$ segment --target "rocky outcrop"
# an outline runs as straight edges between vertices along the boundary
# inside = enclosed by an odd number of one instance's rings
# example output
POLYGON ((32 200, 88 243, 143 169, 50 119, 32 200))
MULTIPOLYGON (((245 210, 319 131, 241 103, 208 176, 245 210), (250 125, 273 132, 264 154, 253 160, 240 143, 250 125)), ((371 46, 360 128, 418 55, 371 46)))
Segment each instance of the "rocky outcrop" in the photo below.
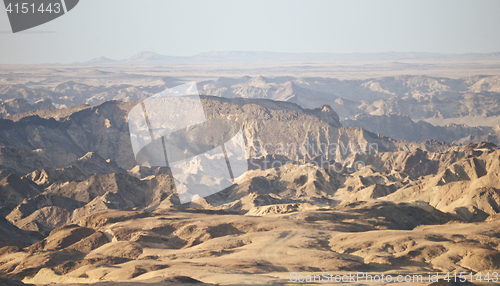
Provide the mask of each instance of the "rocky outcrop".
POLYGON ((341 122, 345 127, 359 127, 372 132, 381 134, 397 140, 405 140, 417 142, 421 142, 430 139, 458 144, 462 145, 474 142, 485 141, 491 142, 498 145, 500 144, 500 133, 498 127, 470 127, 464 124, 448 124, 444 126, 435 126, 427 122, 421 121, 415 122, 407 115, 392 114, 384 115, 379 115, 359 114, 341 122))
POLYGON ((11 174, 6 177, 0 181, 0 215, 4 216, 14 209, 17 205, 21 203, 24 199, 37 196, 41 191, 41 189, 37 188, 31 181, 19 178, 16 174, 11 174))
POLYGON ((6 216, 7 219, 14 224, 22 228, 23 225, 32 225, 35 219, 41 215, 42 210, 47 211, 50 209, 43 209, 49 207, 57 207, 57 212, 61 214, 64 213, 71 212, 76 209, 82 207, 84 203, 65 197, 45 192, 35 197, 26 199, 19 204, 15 209, 6 216), (33 215, 34 213, 38 214, 33 215))
MULTIPOLYGON (((26 247, 34 243, 43 237, 39 233, 26 231, 19 229, 4 218, 0 216, 0 248, 7 247, 7 246, 26 247)), ((4 251, 4 254, 8 252, 10 251, 4 251)))
POLYGON ((32 104, 26 99, 22 98, 15 98, 8 100, 2 102, 0 99, 0 118, 2 118, 11 115, 17 114, 24 113, 34 110, 47 109, 51 109, 55 108, 50 99, 42 99, 37 101, 32 104))
POLYGON ((499 162, 500 150, 497 149, 492 152, 486 152, 477 157, 464 157, 449 165, 434 176, 414 184, 408 185, 386 197, 390 200, 406 201, 411 200, 420 200, 425 201, 440 210, 446 212, 455 213, 463 219, 467 221, 482 221, 491 215, 496 215, 500 210, 500 192, 496 187, 496 183, 500 175, 499 162))
POLYGON ((29 247, 27 250, 32 252, 44 250, 58 250, 66 248, 92 235, 95 231, 92 229, 80 227, 76 225, 66 225, 55 229, 51 231, 48 237, 41 241, 29 247))
POLYGON ((26 175, 26 177, 40 186, 45 188, 48 187, 54 183, 62 183, 72 181, 79 181, 84 180, 93 175, 125 172, 123 168, 118 167, 116 163, 110 160, 105 160, 97 154, 92 152, 90 152, 72 163, 68 166, 63 168, 50 170, 42 169, 44 170, 36 170, 26 175))

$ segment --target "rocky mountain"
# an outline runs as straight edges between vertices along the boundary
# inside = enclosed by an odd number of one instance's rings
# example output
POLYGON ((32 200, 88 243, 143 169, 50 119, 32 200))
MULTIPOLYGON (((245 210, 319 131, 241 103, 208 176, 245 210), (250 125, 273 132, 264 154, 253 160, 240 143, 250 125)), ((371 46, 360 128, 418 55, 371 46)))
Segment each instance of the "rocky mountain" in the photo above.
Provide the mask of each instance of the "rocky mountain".
POLYGON ((50 99, 42 99, 38 101, 37 100, 34 104, 30 104, 29 101, 23 98, 15 98, 11 99, 4 101, 5 102, 0 101, 0 118, 16 114, 28 112, 34 110, 55 108, 50 99))
POLYGON ((242 78, 236 79, 222 78, 215 81, 208 81, 199 83, 206 93, 226 97, 265 97, 294 102, 306 107, 316 107, 320 102, 329 104, 339 115, 346 127, 358 127, 396 139, 420 142, 431 139, 464 144, 481 141, 499 143, 497 129, 500 124, 498 111, 499 101, 499 78, 495 76, 479 76, 460 79, 437 78, 417 76, 399 76, 367 80, 345 80, 309 78, 299 79, 289 77, 265 78, 242 78))
MULTIPOLYGON (((473 76, 456 79, 424 76, 401 76, 356 80, 342 80, 331 78, 310 77, 302 78, 281 76, 281 77, 244 76, 235 78, 226 77, 198 81, 198 88, 203 94, 228 98, 241 98, 268 99, 295 103, 304 108, 318 108, 325 104, 330 105, 347 127, 358 127, 396 139, 402 139, 412 141, 436 140, 464 144, 481 141, 488 141, 499 143, 495 125, 500 125, 499 103, 500 81, 499 76, 473 76), (397 116, 409 116, 404 119, 397 116)), ((63 107, 86 108, 80 104, 96 105, 111 100, 130 102, 143 99, 186 81, 186 79, 138 74, 130 74, 94 69, 88 69, 77 74, 63 73, 69 80, 61 81, 58 71, 41 72, 39 76, 35 74, 26 74, 28 83, 4 84, 0 86, 0 116, 15 119, 17 114, 41 108, 63 107), (106 85, 91 85, 93 81, 108 79, 106 85), (142 85, 126 84, 122 83, 125 78, 130 82, 140 81, 142 85), (34 77, 40 79, 40 84, 33 83, 34 77), (85 83, 77 81, 85 79, 85 83)), ((136 57, 146 60, 160 56, 150 53, 142 53, 136 57)))
MULTIPOLYGON (((58 110, 41 110, 0 120, 0 144, 5 146, 0 158, 3 166, 24 173, 47 168, 52 169, 62 168, 89 152, 94 152, 103 158, 115 161, 120 168, 131 169, 136 165, 131 146, 127 120, 127 113, 137 102, 120 102, 112 101, 95 106, 84 106, 58 110), (24 158, 30 158, 28 163, 23 163, 24 158), (16 155, 23 152, 21 159, 16 155)), ((217 97, 204 97, 203 105, 208 118, 218 118, 234 120, 241 125, 248 148, 247 152, 260 156, 282 152, 291 159, 311 159, 317 156, 323 156, 329 160, 346 161, 361 149, 366 150, 376 147, 378 151, 412 150, 418 148, 433 150, 442 150, 448 146, 436 143, 416 143, 397 141, 356 128, 343 128, 335 112, 328 106, 310 110, 302 108, 296 104, 266 100, 244 99, 229 99, 217 97)))
MULTIPOLYGON (((316 90, 306 88, 307 84, 292 78, 247 77, 239 79, 223 78, 198 85, 218 96, 202 96, 202 105, 208 120, 231 120, 240 126, 246 143, 249 169, 238 182, 220 192, 182 205, 169 167, 137 166, 132 150, 127 121, 128 113, 139 101, 108 101, 91 106, 84 104, 55 109, 38 109, 6 116, 0 122, 0 283, 11 283, 15 280, 36 284, 64 284, 119 283, 176 285, 180 283, 198 285, 289 284, 291 272, 321 274, 325 271, 340 274, 356 271, 371 273, 486 272, 498 271, 500 258, 500 192, 497 185, 500 179, 500 149, 491 142, 467 142, 495 137, 496 128, 459 125, 435 126, 422 121, 416 122, 406 115, 363 113, 345 121, 334 109, 342 105, 365 108, 374 102, 347 100, 319 89, 322 81, 309 82, 316 90), (306 108, 300 105, 331 97, 335 104, 306 108), (381 135, 390 131, 391 138, 381 135)), ((370 83, 366 89, 404 92, 401 82, 411 82, 409 98, 419 98, 416 91, 461 100, 465 97, 446 94, 448 87, 470 91, 471 87, 458 80, 436 85, 434 79, 387 79, 387 86, 370 83)), ((106 94, 95 95, 111 87, 94 87, 73 82, 45 92, 57 96, 65 94, 73 101, 83 102, 90 98, 108 98, 106 94)), ((15 92, 25 92, 28 102, 43 93, 15 86, 15 92)), ((494 86, 482 87, 493 95, 494 86)), ((155 89, 136 88, 145 94, 155 89)), ((444 104, 435 107, 445 110, 444 104)))
POLYGON ((20 251, 22 247, 26 247, 38 241, 44 237, 40 234, 35 232, 24 231, 16 227, 3 217, 0 217, 0 228, 1 232, 0 237, 0 255, 4 255, 10 253, 14 253, 20 251))
POLYGON ((481 221, 492 215, 496 215, 500 210, 500 191, 495 187, 499 179, 500 174, 498 168, 500 165, 499 159, 500 151, 495 149, 493 152, 486 152, 479 156, 468 156, 446 166, 446 168, 424 183, 404 187, 387 197, 388 200, 396 200, 401 201, 418 200, 425 201, 439 209, 446 212, 453 212, 464 219, 471 221, 481 221))
MULTIPOLYGON (((4 117, 11 115, 22 113, 38 109, 45 109, 57 107, 67 107, 82 104, 97 104, 110 100, 133 101, 143 99, 156 93, 163 91, 166 87, 161 85, 166 83, 160 81, 158 86, 140 87, 129 85, 94 86, 72 81, 63 82, 49 88, 33 88, 26 85, 0 85, 0 100, 4 100, 0 104, 0 116, 4 117)), ((90 72, 94 73, 95 77, 105 72, 95 70, 90 72)))
MULTIPOLYGON (((229 78, 225 77, 212 80, 202 80, 198 82, 198 88, 203 94, 215 96, 253 98, 264 98, 298 103, 304 108, 315 108, 325 104, 332 106, 342 119, 351 117, 361 113, 376 115, 405 114, 414 120, 435 119, 450 119, 470 116, 469 121, 476 119, 477 123, 481 123, 480 119, 498 116, 498 97, 500 82, 499 76, 473 76, 457 79, 423 76, 400 76, 358 80, 341 80, 333 78, 310 77, 300 78, 282 76, 278 77, 247 77, 229 78)), ((44 76, 51 78, 52 85, 44 78, 40 78, 40 84, 35 84, 31 81, 37 74, 15 74, 20 78, 26 77, 27 82, 23 84, 1 84, 0 89, 0 100, 5 100, 24 98, 31 104, 43 99, 50 99, 54 104, 68 106, 85 103, 94 105, 110 100, 135 101, 172 87, 187 80, 178 78, 150 76, 139 74, 129 74, 89 69, 80 72, 80 80, 103 78, 109 78, 110 84, 96 86, 88 83, 78 82, 76 77, 72 77, 70 72, 64 74, 68 81, 55 80, 51 73, 60 74, 55 71, 44 76), (148 85, 114 84, 112 82, 120 82, 119 78, 131 81, 141 80, 148 85)), ((479 126, 476 124, 467 124, 471 126, 479 126)), ((146 58, 148 53, 141 56, 146 58)))
POLYGON ((8 213, 25 199, 27 198, 34 197, 40 193, 41 189, 34 185, 30 180, 26 180, 21 178, 14 174, 11 174, 6 177, 0 181, 0 200, 1 204, 0 209, 0 213, 4 216, 8 213))
MULTIPOLYGON (((220 79, 213 81, 200 82, 199 86, 208 94, 230 97, 258 97, 268 92, 272 87, 280 91, 290 90, 289 94, 296 94, 298 98, 305 93, 310 98, 297 103, 305 107, 317 107, 318 102, 330 105, 339 114, 341 119, 352 117, 360 113, 372 115, 387 115, 398 114, 407 115, 414 120, 447 119, 462 118, 469 126, 480 126, 486 122, 490 125, 494 122, 498 123, 498 89, 500 77, 496 76, 478 76, 459 79, 439 78, 420 76, 399 76, 364 80, 343 80, 323 78, 303 78, 279 77, 266 79, 258 78, 220 79)), ((278 100, 293 100, 291 96, 279 98, 281 94, 276 94, 278 100)))
POLYGON ((27 283, 91 283, 95 281, 161 281, 165 285, 176 285, 177 281, 200 281, 214 283, 224 277, 229 283, 243 279, 256 283, 285 283, 290 272, 320 273, 327 271, 341 272, 361 269, 370 273, 397 269, 406 273, 422 271, 492 271, 498 268, 498 212, 494 186, 498 180, 498 148, 490 144, 474 144, 438 152, 416 151, 383 152, 365 159, 370 165, 357 172, 339 172, 332 166, 302 165, 288 164, 278 169, 256 170, 249 172, 242 181, 218 194, 184 205, 179 204, 171 176, 158 173, 142 180, 125 173, 94 175, 83 181, 56 182, 45 188, 45 193, 24 201, 7 216, 10 227, 22 232, 11 223, 43 235, 33 242, 15 248, 9 240, 4 240, 8 246, 0 249, 0 272, 12 279, 22 279, 27 283), (442 194, 449 196, 464 195, 451 204, 442 194), (477 187, 493 190, 469 193, 465 190, 477 187), (420 194, 415 189, 425 189, 418 199, 410 194, 420 194), (468 206, 472 212, 463 212, 468 206))
POLYGON ((100 174, 105 174, 125 172, 124 169, 120 168, 114 161, 109 160, 105 160, 96 153, 90 152, 77 160, 71 163, 67 167, 50 170, 45 169, 41 170, 36 170, 26 175, 29 179, 38 185, 44 187, 50 186, 54 183, 60 183, 70 181, 75 181, 84 180, 93 175, 100 174))
POLYGON ((489 126, 471 127, 465 124, 457 124, 451 123, 444 126, 436 126, 424 121, 415 122, 407 115, 394 114, 388 115, 379 115, 359 114, 341 122, 345 127, 358 127, 376 133, 383 134, 393 139, 402 140, 414 141, 418 142, 430 139, 440 141, 444 141, 460 145, 476 142, 487 141, 500 146, 500 125, 492 127, 489 126))
POLYGON ((118 62, 116 61, 118 60, 114 60, 103 56, 101 57, 95 58, 80 64, 92 65, 99 64, 110 64, 118 62))

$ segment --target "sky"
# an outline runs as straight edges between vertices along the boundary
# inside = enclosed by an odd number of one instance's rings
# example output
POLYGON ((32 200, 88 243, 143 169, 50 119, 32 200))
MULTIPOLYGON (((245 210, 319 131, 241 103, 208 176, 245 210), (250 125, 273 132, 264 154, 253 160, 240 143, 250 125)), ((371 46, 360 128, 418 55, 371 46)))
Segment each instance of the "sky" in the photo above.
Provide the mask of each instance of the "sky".
POLYGON ((500 52, 500 0, 469 1, 459 0, 290 0, 117 0, 80 0, 79 4, 67 14, 52 21, 26 31, 13 34, 5 11, 0 11, 0 64, 73 63, 103 56, 114 59, 124 59, 142 51, 151 51, 162 55, 187 56, 210 51, 266 51, 299 53, 308 52, 334 53, 413 52, 462 53, 479 53, 500 52))

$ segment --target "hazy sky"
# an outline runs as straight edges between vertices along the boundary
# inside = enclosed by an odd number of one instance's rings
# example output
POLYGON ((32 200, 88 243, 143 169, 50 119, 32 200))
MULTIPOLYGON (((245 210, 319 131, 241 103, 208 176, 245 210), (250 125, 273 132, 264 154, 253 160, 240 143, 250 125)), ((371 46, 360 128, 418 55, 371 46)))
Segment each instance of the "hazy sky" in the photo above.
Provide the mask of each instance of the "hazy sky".
POLYGON ((151 51, 166 55, 186 56, 208 51, 265 51, 288 52, 328 52, 337 53, 398 51, 403 52, 476 53, 500 51, 500 0, 467 1, 457 0, 369 0, 365 1, 349 0, 338 1, 330 0, 321 1, 231 0, 180 0, 176 1, 160 0, 80 0, 79 4, 66 15, 41 26, 12 35, 6 11, 0 11, 0 63, 67 63, 87 60, 101 56, 117 59, 127 58, 141 51, 151 51))

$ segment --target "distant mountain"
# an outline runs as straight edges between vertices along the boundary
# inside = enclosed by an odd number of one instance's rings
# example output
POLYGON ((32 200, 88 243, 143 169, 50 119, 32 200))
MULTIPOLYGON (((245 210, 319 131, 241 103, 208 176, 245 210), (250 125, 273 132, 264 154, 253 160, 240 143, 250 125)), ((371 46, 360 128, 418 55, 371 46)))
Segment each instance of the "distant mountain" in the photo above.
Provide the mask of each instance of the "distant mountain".
POLYGON ((213 81, 203 81, 198 83, 199 90, 204 94, 229 98, 234 98, 238 97, 247 98, 262 98, 296 103, 303 107, 311 108, 320 106, 331 102, 337 98, 334 94, 326 92, 312 90, 294 83, 295 79, 291 77, 269 78, 258 76, 256 77, 243 77, 236 79, 223 78, 213 81))
POLYGON ((122 62, 129 63, 161 63, 182 62, 188 62, 190 61, 190 57, 184 57, 172 56, 162 55, 152 52, 145 51, 137 54, 122 62))
POLYGON ((485 59, 500 58, 500 53, 492 53, 482 54, 478 53, 462 54, 448 54, 417 52, 392 52, 370 53, 296 53, 268 52, 264 51, 260 52, 250 51, 229 51, 225 52, 206 52, 191 56, 201 61, 230 62, 237 62, 241 61, 250 62, 287 62, 310 61, 374 61, 378 60, 383 61, 412 60, 453 59, 485 59))
POLYGON ((178 63, 192 62, 195 60, 190 57, 186 57, 170 56, 162 55, 152 52, 147 51, 143 51, 138 53, 127 59, 121 60, 114 60, 104 57, 100 57, 92 59, 88 61, 75 63, 75 64, 80 65, 106 64, 114 64, 112 63, 121 64, 134 64, 157 63, 175 63, 180 62, 178 63))
POLYGON ((379 133, 397 140, 404 140, 420 142, 429 139, 450 142, 457 144, 465 144, 473 142, 487 141, 496 144, 500 146, 500 126, 488 127, 490 126, 476 127, 471 127, 464 124, 455 124, 451 123, 444 126, 436 126, 424 121, 415 122, 407 115, 394 114, 382 115, 372 115, 362 113, 342 121, 343 125, 347 127, 358 127, 375 133, 379 133))
POLYGON ((370 53, 292 53, 257 51, 218 51, 206 52, 190 56, 174 56, 162 55, 148 51, 142 51, 128 59, 116 61, 102 57, 76 64, 98 64, 121 63, 131 64, 140 63, 154 63, 158 64, 165 63, 197 63, 236 62, 297 62, 320 61, 391 61, 414 60, 466 60, 489 59, 500 59, 500 52, 494 53, 447 54, 418 52, 392 52, 370 53))
POLYGON ((120 62, 117 60, 109 59, 109 58, 102 56, 101 57, 95 58, 88 61, 77 63, 74 64, 86 64, 90 65, 95 64, 108 64, 120 62))
POLYGON ((0 100, 0 118, 11 115, 28 112, 29 111, 41 109, 48 109, 55 108, 50 99, 41 99, 33 103, 31 103, 27 100, 23 98, 14 98, 4 101, 0 100))

